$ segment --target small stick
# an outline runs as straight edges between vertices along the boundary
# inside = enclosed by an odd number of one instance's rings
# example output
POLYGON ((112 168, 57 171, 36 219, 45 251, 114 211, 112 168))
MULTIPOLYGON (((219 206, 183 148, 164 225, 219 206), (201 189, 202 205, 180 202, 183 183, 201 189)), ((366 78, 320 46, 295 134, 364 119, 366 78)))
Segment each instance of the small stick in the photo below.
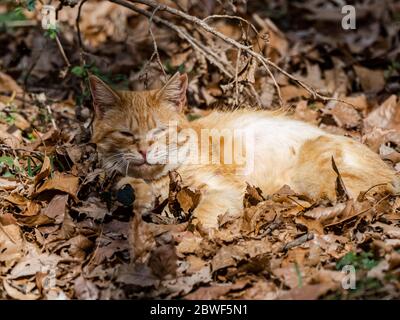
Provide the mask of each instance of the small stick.
POLYGON ((78 45, 81 52, 83 49, 83 45, 81 36, 80 23, 81 11, 83 6, 87 1, 88 0, 84 0, 80 2, 78 9, 78 11, 75 23, 77 31, 78 39, 78 45))
POLYGON ((155 54, 158 63, 165 77, 167 78, 167 74, 166 73, 163 65, 161 61, 159 53, 157 44, 152 29, 152 24, 153 18, 159 7, 156 7, 153 12, 150 18, 149 19, 149 32, 151 36, 153 43, 154 49, 154 53, 152 54, 152 58, 155 54))
MULTIPOLYGON (((317 98, 323 101, 329 101, 331 100, 341 102, 349 105, 353 105, 343 100, 322 95, 314 89, 284 70, 276 64, 263 56, 263 55, 254 51, 249 47, 242 44, 231 38, 226 36, 208 25, 205 21, 190 15, 182 11, 168 6, 164 4, 160 4, 156 1, 152 0, 109 0, 109 1, 123 5, 133 10, 137 11, 135 7, 129 4, 134 3, 140 3, 153 8, 157 7, 161 10, 182 18, 201 27, 201 28, 226 42, 231 45, 241 49, 254 57, 263 64, 263 66, 267 65, 272 67, 280 72, 290 79, 294 81, 310 93, 315 100, 317 98)), ((141 10, 142 12, 147 10, 141 10)))
POLYGON ((312 233, 308 233, 288 243, 283 247, 282 251, 286 251, 292 248, 299 246, 308 241, 313 239, 314 238, 314 234, 312 233))
POLYGON ((237 107, 239 103, 239 94, 238 77, 238 73, 239 65, 241 54, 241 49, 238 49, 236 64, 235 69, 235 106, 237 107))
POLYGON ((71 66, 71 65, 66 55, 62 45, 59 39, 58 35, 56 35, 55 38, 58 48, 68 68, 71 66))

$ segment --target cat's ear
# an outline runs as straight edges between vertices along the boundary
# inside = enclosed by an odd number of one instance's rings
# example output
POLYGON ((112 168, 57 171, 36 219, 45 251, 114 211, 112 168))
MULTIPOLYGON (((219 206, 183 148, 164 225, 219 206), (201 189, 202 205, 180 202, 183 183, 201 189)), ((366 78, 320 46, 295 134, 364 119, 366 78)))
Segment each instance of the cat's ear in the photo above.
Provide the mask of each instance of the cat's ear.
POLYGON ((181 75, 178 71, 171 77, 163 87, 157 93, 157 98, 163 101, 167 101, 175 107, 178 112, 182 111, 186 104, 186 93, 188 85, 188 78, 186 73, 181 75))
POLYGON ((96 115, 101 117, 105 112, 109 108, 113 107, 121 102, 119 95, 111 88, 101 80, 97 77, 93 75, 89 75, 89 85, 91 93, 93 100, 93 104, 95 111, 96 115))

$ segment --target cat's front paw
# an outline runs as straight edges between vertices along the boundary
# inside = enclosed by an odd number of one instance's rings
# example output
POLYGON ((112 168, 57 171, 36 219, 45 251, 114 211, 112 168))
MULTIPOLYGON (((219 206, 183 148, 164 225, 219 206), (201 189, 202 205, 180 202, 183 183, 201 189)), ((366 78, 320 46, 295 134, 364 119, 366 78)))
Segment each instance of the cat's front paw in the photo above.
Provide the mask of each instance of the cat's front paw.
POLYGON ((151 186, 144 181, 145 180, 128 177, 122 177, 116 185, 117 190, 122 189, 125 185, 129 185, 133 188, 135 197, 133 204, 133 208, 134 212, 141 215, 145 215, 149 213, 154 209, 155 201, 156 197, 151 186))

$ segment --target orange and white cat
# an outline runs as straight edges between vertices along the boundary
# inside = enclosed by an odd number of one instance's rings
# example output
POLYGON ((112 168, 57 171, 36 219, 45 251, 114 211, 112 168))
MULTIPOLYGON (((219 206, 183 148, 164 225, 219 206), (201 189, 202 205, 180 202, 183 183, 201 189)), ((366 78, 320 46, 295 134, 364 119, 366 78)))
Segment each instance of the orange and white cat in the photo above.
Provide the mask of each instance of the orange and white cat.
POLYGON ((169 170, 176 170, 182 177, 184 184, 201 191, 201 199, 192 216, 206 229, 218 228, 218 215, 225 214, 238 215, 242 213, 246 183, 259 187, 266 194, 272 194, 286 184, 296 192, 314 199, 325 197, 332 200, 336 199, 335 184, 337 176, 332 167, 332 156, 335 161, 349 195, 354 198, 361 192, 375 186, 393 192, 398 189, 395 173, 369 148, 349 138, 328 133, 312 125, 292 119, 283 113, 260 110, 213 111, 208 115, 190 123, 182 112, 186 104, 187 76, 176 73, 161 89, 137 92, 125 91, 115 91, 95 76, 89 77, 95 112, 92 141, 96 143, 105 169, 119 171, 124 177, 118 185, 131 184, 135 190, 136 197, 133 209, 142 214, 152 210, 156 196, 168 197, 169 170), (224 136, 220 139, 212 139, 210 133, 216 131, 232 132, 239 131, 252 138, 245 141, 237 135, 224 136), (246 154, 244 163, 229 155, 238 154, 238 150, 246 154), (217 161, 210 161, 213 155, 217 161))

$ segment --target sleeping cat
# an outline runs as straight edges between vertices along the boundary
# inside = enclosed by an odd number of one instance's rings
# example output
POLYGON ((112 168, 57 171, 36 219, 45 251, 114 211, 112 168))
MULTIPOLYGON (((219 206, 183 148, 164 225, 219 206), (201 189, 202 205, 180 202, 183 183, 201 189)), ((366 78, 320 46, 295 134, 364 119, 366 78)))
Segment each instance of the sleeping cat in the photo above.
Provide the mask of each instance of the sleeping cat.
POLYGON ((222 214, 239 215, 243 208, 243 197, 247 183, 260 187, 264 194, 272 194, 286 184, 296 192, 314 199, 325 198, 332 200, 336 199, 335 184, 337 176, 332 167, 332 156, 340 173, 347 191, 352 199, 371 187, 392 192, 398 190, 398 182, 394 172, 369 148, 349 138, 327 133, 312 125, 292 119, 281 112, 259 110, 213 111, 208 115, 190 123, 182 112, 186 104, 187 76, 176 73, 161 89, 137 92, 125 91, 115 91, 93 75, 89 78, 95 113, 92 141, 96 143, 105 169, 117 171, 124 177, 119 182, 119 186, 130 183, 135 191, 134 210, 142 215, 152 210, 157 196, 165 199, 168 195, 169 171, 176 170, 182 178, 184 184, 201 191, 201 199, 193 214, 194 222, 200 222, 202 227, 209 230, 218 227, 218 216, 222 214), (213 134, 217 134, 217 138, 213 140, 213 134))

